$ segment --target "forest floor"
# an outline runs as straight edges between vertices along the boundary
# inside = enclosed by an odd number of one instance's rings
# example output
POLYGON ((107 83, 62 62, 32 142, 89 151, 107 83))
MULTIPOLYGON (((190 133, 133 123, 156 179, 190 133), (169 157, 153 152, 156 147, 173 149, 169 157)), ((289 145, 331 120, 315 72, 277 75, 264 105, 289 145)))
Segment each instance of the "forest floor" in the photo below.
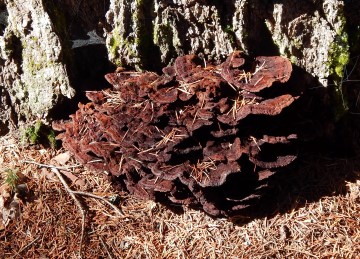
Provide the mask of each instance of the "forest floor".
POLYGON ((285 192, 280 191, 272 200, 277 206, 276 210, 263 212, 263 216, 213 219, 200 211, 185 207, 183 213, 177 213, 152 201, 145 201, 114 190, 104 175, 90 171, 80 165, 62 149, 57 150, 45 149, 40 146, 22 147, 11 134, 0 138, 0 216, 0 258, 79 258, 80 246, 83 258, 360 258, 360 157, 344 158, 319 157, 300 162, 300 169, 295 178, 288 178, 284 185, 285 192), (84 238, 81 243, 82 223, 81 211, 74 200, 69 194, 69 190, 86 192, 97 196, 93 197, 76 194, 86 212, 84 238), (103 197, 107 199, 120 199, 119 207, 123 214, 96 197, 103 197), (71 189, 65 188, 55 171, 64 173, 71 189))

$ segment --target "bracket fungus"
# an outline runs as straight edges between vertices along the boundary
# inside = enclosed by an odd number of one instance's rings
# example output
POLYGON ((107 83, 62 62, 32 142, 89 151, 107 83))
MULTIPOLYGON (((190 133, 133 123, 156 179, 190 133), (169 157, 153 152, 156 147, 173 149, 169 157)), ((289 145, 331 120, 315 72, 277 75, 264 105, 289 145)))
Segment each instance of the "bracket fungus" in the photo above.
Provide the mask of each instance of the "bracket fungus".
POLYGON ((128 191, 140 197, 180 204, 194 205, 203 208, 208 214, 228 216, 239 212, 258 200, 270 177, 277 173, 279 169, 288 165, 297 157, 289 147, 297 138, 295 133, 284 134, 282 130, 267 130, 274 127, 273 120, 299 97, 287 93, 271 97, 263 94, 264 89, 269 92, 276 85, 285 89, 291 87, 285 83, 290 77, 292 70, 291 63, 284 57, 258 57, 252 60, 246 59, 240 51, 234 51, 223 64, 202 66, 203 62, 194 55, 188 55, 177 58, 172 66, 164 68, 162 76, 151 72, 142 72, 121 71, 105 75, 106 79, 113 85, 113 89, 87 92, 89 103, 79 104, 79 108, 68 122, 53 122, 54 129, 62 132, 58 136, 62 141, 64 147, 73 153, 80 162, 93 169, 108 172, 115 181, 128 191))

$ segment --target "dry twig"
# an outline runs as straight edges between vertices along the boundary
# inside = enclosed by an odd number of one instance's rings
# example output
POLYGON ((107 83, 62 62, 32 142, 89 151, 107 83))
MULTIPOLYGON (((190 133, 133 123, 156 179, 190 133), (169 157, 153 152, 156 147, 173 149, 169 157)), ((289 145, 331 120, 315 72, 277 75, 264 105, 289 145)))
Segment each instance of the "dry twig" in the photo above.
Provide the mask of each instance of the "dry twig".
POLYGON ((79 210, 82 217, 81 234, 80 239, 79 252, 79 256, 82 257, 82 248, 85 230, 85 220, 86 214, 85 210, 82 205, 78 198, 77 198, 75 194, 70 188, 63 177, 58 169, 54 167, 51 168, 51 169, 56 175, 59 179, 60 181, 63 185, 65 189, 69 194, 72 198, 76 204, 79 210))
POLYGON ((82 218, 81 231, 80 242, 79 246, 79 250, 78 252, 81 259, 82 255, 82 248, 84 240, 85 232, 85 226, 86 212, 83 206, 80 201, 75 195, 86 196, 96 199, 98 199, 104 202, 116 211, 120 216, 124 216, 123 212, 113 204, 102 197, 97 195, 85 192, 79 191, 73 191, 69 186, 62 175, 59 169, 61 170, 65 169, 63 167, 59 167, 52 165, 48 165, 35 162, 34 161, 24 160, 23 163, 35 164, 37 166, 50 168, 56 175, 64 187, 66 191, 71 197, 73 199, 79 210, 82 218))
POLYGON ((19 256, 23 251, 24 251, 33 245, 40 237, 39 236, 37 237, 32 241, 22 248, 17 252, 19 256))
POLYGON ((112 257, 107 245, 106 244, 100 236, 99 239, 102 245, 106 251, 106 252, 108 256, 108 258, 112 259, 114 257, 112 257))

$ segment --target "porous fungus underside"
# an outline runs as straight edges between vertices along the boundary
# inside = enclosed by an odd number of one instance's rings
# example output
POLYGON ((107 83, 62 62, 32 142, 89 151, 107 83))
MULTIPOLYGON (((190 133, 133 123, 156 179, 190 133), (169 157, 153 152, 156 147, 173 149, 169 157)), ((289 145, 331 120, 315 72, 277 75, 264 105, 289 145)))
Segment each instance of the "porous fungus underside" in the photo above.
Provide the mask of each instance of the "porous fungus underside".
POLYGON ((151 72, 120 71, 105 75, 114 88, 101 91, 87 92, 87 97, 92 101, 86 104, 79 104, 79 109, 68 122, 53 123, 55 130, 64 131, 57 137, 63 141, 63 146, 74 154, 79 161, 92 169, 108 172, 116 182, 131 193, 141 197, 173 203, 200 206, 208 213, 215 216, 222 215, 228 216, 239 212, 253 203, 259 198, 269 179, 273 175, 281 168, 290 164, 296 157, 290 147, 297 137, 294 132, 284 135, 283 125, 288 122, 276 119, 285 108, 293 103, 299 97, 288 94, 279 94, 278 88, 291 89, 285 83, 290 77, 292 70, 290 61, 281 57, 258 57, 253 60, 244 57, 241 52, 237 51, 229 55, 225 62, 217 66, 206 65, 194 55, 188 55, 177 58, 173 66, 164 68, 162 76, 151 72))

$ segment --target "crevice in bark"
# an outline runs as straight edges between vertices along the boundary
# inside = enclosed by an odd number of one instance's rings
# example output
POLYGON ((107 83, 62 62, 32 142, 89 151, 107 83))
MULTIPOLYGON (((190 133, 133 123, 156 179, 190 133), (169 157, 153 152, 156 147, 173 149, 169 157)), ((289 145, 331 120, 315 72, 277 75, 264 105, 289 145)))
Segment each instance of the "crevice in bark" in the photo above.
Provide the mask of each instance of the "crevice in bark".
POLYGON ((223 29, 228 28, 226 27, 232 24, 232 22, 233 16, 235 12, 235 1, 233 0, 226 0, 222 1, 216 0, 210 0, 208 1, 210 5, 214 5, 217 9, 219 13, 220 18, 220 22, 223 29))
POLYGON ((5 3, 0 3, 0 36, 3 36, 6 28, 8 24, 8 13, 7 8, 5 3))
POLYGON ((145 66, 144 69, 154 71, 160 72, 161 67, 160 66, 161 62, 160 57, 160 50, 158 46, 155 46, 153 39, 153 21, 154 5, 153 0, 142 0, 140 7, 140 13, 144 16, 139 19, 141 25, 140 29, 139 42, 139 53, 141 57, 142 61, 145 66))

